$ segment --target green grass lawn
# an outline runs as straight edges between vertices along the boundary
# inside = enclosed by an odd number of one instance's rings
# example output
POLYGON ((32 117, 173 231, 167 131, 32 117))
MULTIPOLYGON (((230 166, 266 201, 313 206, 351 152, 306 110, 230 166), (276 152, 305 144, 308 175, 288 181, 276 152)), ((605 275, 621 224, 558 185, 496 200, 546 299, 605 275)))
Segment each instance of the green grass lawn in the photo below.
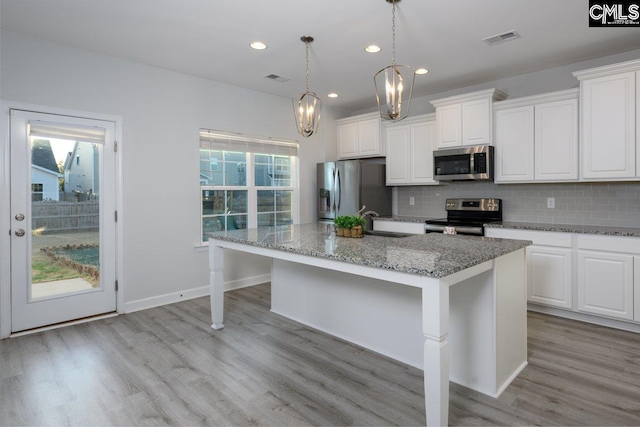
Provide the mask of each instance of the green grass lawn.
POLYGON ((62 265, 59 265, 46 257, 47 258, 34 257, 32 261, 32 283, 38 283, 75 278, 81 276, 78 272, 62 265))

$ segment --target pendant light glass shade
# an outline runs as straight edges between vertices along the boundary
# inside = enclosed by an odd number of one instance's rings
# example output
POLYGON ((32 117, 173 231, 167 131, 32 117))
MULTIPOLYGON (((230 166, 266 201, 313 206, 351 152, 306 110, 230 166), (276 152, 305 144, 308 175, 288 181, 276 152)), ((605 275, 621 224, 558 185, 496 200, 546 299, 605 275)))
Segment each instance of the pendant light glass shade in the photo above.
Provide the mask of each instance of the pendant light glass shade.
POLYGON ((385 0, 393 5, 392 14, 392 63, 374 75, 374 82, 376 90, 376 97, 381 117, 383 120, 396 121, 402 120, 408 116, 415 76, 413 68, 409 66, 396 64, 395 59, 395 4, 401 0, 385 0))
POLYGON ((313 37, 308 36, 304 36, 300 38, 306 44, 306 92, 302 94, 298 101, 293 101, 294 114, 296 122, 297 131, 305 138, 310 136, 317 132, 318 125, 320 120, 322 106, 322 102, 318 96, 309 90, 309 43, 313 41, 313 37))

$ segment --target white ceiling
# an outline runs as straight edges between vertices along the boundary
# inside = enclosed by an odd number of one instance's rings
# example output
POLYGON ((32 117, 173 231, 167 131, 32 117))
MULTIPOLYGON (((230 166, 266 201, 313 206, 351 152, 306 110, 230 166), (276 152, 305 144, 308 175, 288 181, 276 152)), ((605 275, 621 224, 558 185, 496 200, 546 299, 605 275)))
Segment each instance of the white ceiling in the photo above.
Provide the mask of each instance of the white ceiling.
MULTIPOLYGON (((391 62, 391 5, 383 0, 30 0, 1 0, 1 29, 6 30, 234 85, 291 98, 304 92, 304 44, 299 40, 302 35, 312 35, 310 88, 320 96, 325 104, 349 110, 356 110, 375 106, 373 75, 391 62), (264 41, 270 47, 264 51, 251 50, 247 45, 254 40, 264 41), (365 54, 364 46, 377 43, 384 50, 377 55, 365 54), (292 78, 288 83, 274 82, 263 77, 272 73, 292 78), (339 98, 330 99, 325 96, 332 91, 339 93, 339 98)), ((414 95, 424 95, 640 48, 640 30, 636 28, 588 28, 588 0, 402 0, 397 7, 397 63, 430 69, 429 75, 417 76, 414 95), (481 39, 511 30, 520 32, 522 39, 489 47, 481 39)))

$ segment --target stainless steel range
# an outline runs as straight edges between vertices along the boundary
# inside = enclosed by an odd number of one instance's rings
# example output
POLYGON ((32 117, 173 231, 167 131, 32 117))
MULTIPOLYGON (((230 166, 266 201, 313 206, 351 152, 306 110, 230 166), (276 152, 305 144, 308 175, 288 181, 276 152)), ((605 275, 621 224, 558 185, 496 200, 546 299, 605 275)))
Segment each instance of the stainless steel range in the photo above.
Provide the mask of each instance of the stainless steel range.
POLYGON ((461 198, 457 199, 447 199, 446 204, 447 218, 430 220, 426 221, 425 232, 444 232, 446 227, 453 227, 456 233, 460 234, 477 235, 481 236, 484 235, 484 228, 483 224, 502 220, 502 199, 480 198, 461 198))

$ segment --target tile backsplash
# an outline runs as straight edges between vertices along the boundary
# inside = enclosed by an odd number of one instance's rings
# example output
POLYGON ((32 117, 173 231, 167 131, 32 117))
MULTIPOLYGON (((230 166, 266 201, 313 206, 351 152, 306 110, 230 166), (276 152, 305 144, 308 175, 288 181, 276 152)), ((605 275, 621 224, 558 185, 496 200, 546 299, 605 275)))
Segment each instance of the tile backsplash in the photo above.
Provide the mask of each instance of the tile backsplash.
POLYGON ((507 221, 604 226, 635 227, 640 228, 640 183, 578 183, 556 184, 520 184, 498 185, 491 182, 468 181, 450 183, 450 185, 397 187, 397 215, 418 216, 433 218, 446 217, 445 199, 470 197, 499 198, 503 200, 503 219, 507 221), (555 198, 555 209, 547 208, 547 198, 555 198), (410 197, 415 197, 415 205, 409 205, 410 197))

